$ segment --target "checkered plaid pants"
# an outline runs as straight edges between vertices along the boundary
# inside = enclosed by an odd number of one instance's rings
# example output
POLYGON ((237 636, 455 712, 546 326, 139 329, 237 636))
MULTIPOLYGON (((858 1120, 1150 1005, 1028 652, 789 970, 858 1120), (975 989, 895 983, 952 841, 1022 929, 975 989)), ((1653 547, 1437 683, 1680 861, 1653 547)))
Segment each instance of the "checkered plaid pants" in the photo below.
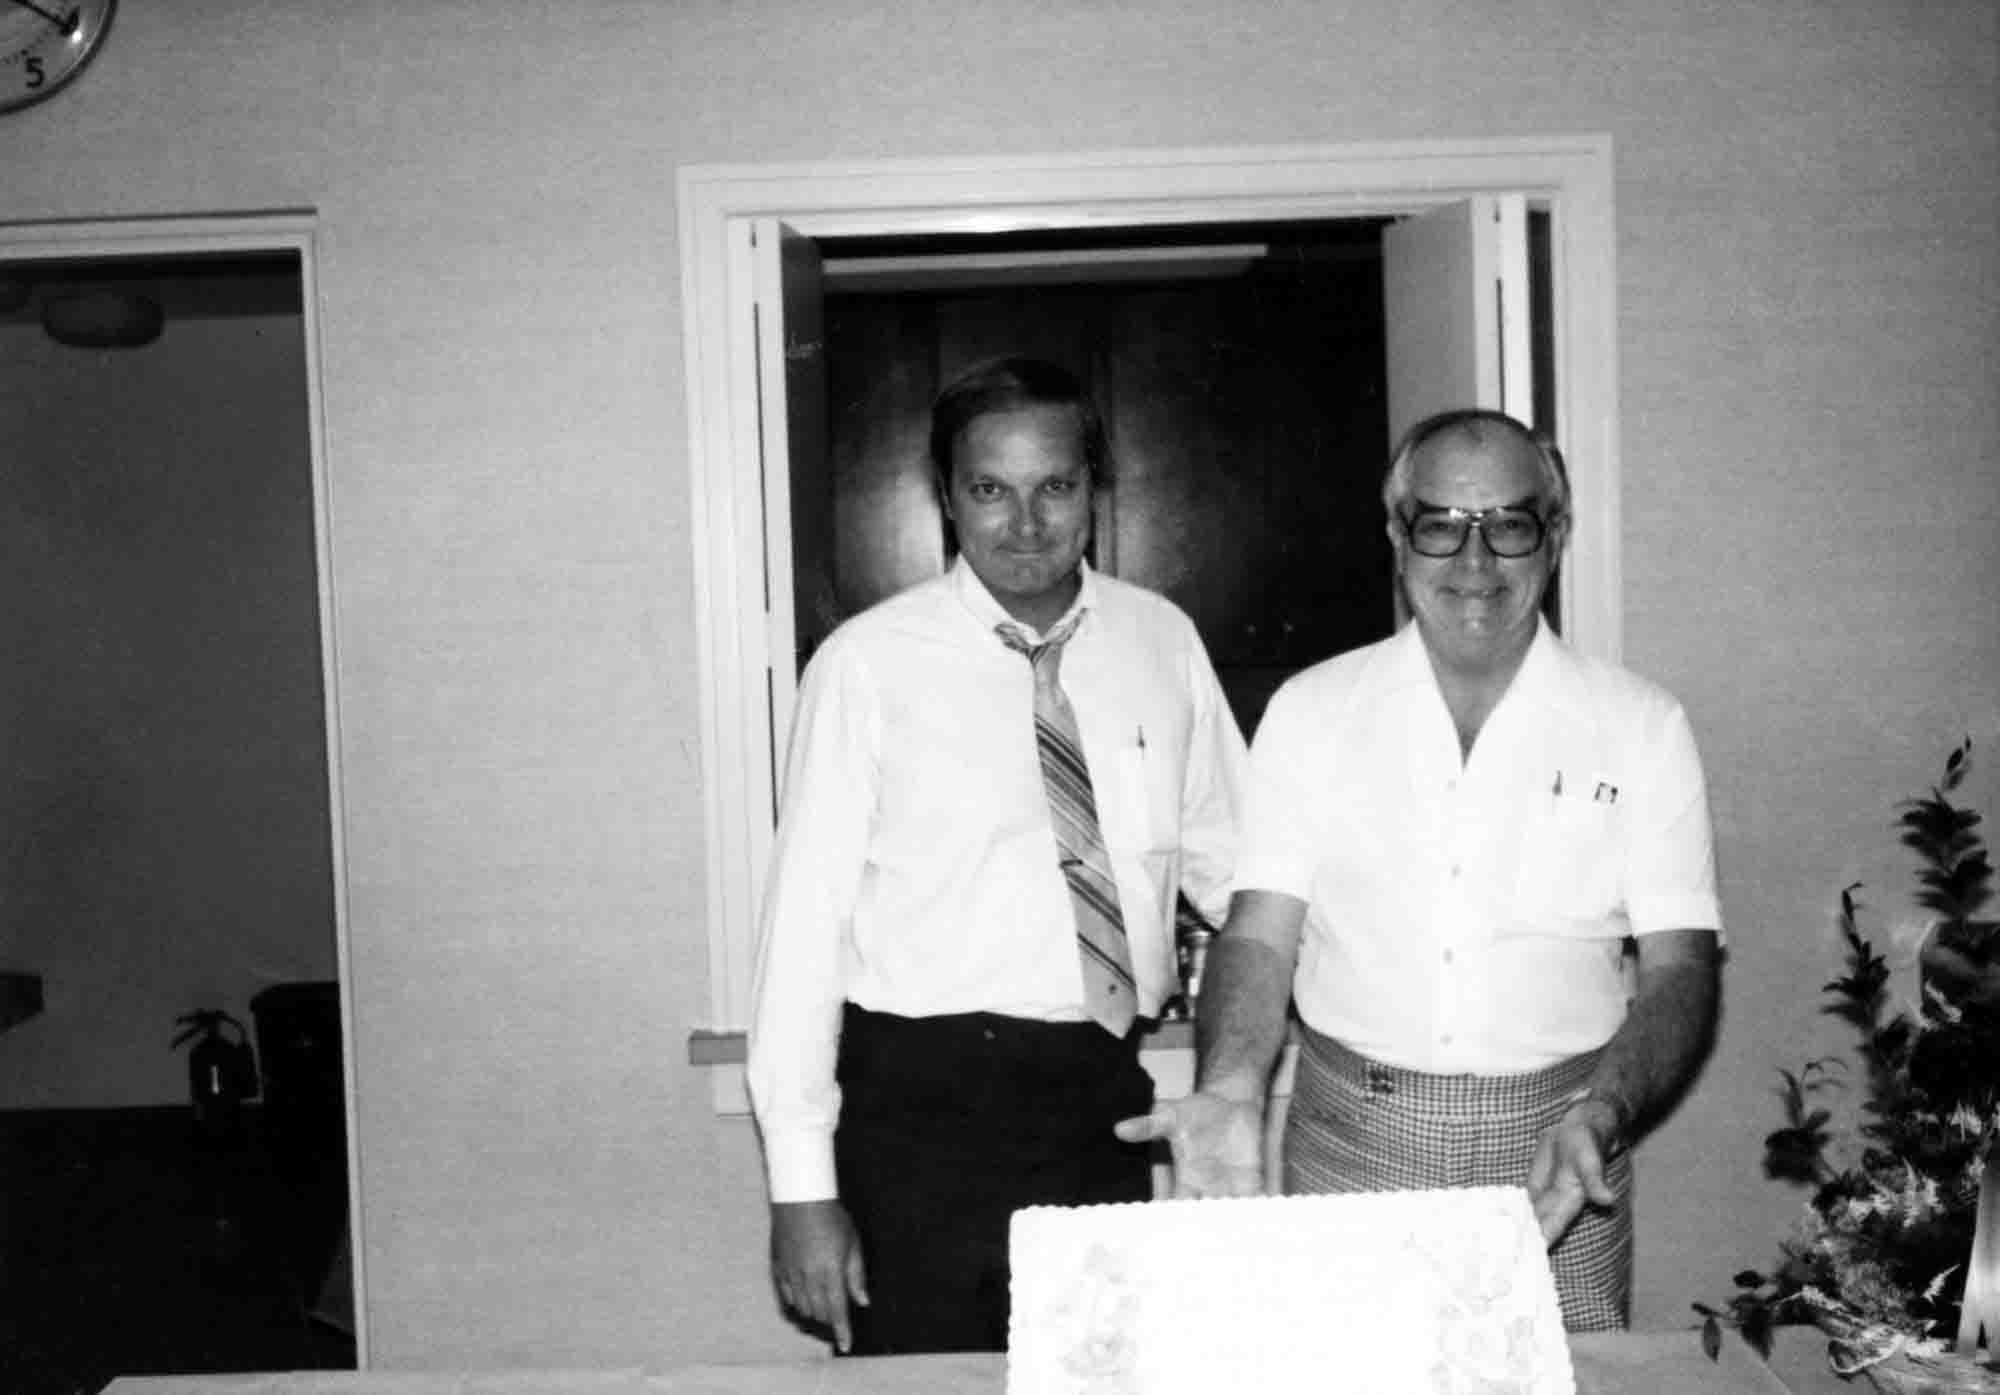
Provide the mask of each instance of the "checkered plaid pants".
MULTIPOLYGON (((1537 1072, 1501 1076, 1437 1075, 1391 1067, 1370 1060, 1301 1024, 1299 1058, 1284 1139, 1284 1189, 1287 1194, 1339 1193, 1523 1184, 1540 1133, 1560 1116, 1569 1098, 1586 1084, 1597 1060, 1595 1051, 1537 1072)), ((1632 1251, 1630 1154, 1621 1152, 1607 1168, 1607 1179, 1619 1198, 1612 1209, 1588 1206, 1549 1254, 1565 1324, 1570 1331, 1618 1330, 1628 1325, 1632 1251)))

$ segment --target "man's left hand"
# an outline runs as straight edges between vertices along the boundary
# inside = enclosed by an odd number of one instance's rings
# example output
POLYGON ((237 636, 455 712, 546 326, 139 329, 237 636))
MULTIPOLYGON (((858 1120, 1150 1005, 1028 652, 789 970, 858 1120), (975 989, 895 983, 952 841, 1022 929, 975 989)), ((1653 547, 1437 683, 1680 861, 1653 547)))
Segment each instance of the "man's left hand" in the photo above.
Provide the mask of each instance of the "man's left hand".
POLYGON ((1558 1242, 1587 1204, 1611 1207, 1617 1198, 1604 1173, 1616 1147, 1618 1124, 1615 1110, 1603 1100, 1585 1099, 1571 1105, 1559 1120, 1541 1135, 1525 1182, 1545 1243, 1551 1247, 1558 1242))

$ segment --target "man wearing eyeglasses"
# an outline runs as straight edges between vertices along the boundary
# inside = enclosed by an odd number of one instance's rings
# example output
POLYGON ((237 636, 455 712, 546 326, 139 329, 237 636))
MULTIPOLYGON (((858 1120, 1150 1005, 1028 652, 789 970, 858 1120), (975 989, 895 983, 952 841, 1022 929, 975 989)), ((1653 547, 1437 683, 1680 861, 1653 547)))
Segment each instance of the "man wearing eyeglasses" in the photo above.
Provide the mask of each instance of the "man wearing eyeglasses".
POLYGON ((1497 412, 1462 409, 1413 426, 1395 452, 1383 488, 1388 530, 1411 622, 1390 638, 1301 672, 1275 695, 1257 732, 1232 912, 1210 952, 1197 1017, 1198 1091, 1119 1126, 1121 1137, 1171 1140, 1180 1195, 1238 1195, 1262 1191, 1265 1093, 1296 1005, 1300 1051, 1282 1148, 1286 1192, 1339 1192, 1525 1184, 1550 1251, 1566 1325, 1574 1331, 1625 1326, 1631 1272, 1630 1146, 1693 1077, 1712 1037, 1719 986, 1720 918, 1704 778, 1685 714, 1671 695, 1624 669, 1574 653, 1553 634, 1540 609, 1569 531, 1569 491, 1561 455, 1515 420, 1497 412))

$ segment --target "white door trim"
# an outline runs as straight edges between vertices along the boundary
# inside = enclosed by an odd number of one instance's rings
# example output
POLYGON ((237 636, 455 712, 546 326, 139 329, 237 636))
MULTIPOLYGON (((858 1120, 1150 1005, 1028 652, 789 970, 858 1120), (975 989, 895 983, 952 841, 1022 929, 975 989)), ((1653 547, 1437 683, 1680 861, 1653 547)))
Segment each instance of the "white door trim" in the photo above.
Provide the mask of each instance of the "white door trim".
MULTIPOLYGON (((812 237, 962 233, 1386 216, 1486 193, 1520 192, 1552 214, 1558 437, 1575 467, 1573 541, 1563 571, 1562 610, 1571 639, 1589 653, 1616 659, 1621 648, 1612 148, 1608 134, 1542 138, 1119 152, 964 159, 683 167, 677 176, 699 666, 711 956, 708 1027, 730 1032, 746 1025, 757 907, 771 841, 773 761, 765 678, 773 647, 767 626, 757 442, 759 388, 742 347, 752 294, 741 266, 731 267, 729 227, 738 220, 771 216, 812 237)), ((718 1102, 737 1091, 718 1084, 718 1102)))

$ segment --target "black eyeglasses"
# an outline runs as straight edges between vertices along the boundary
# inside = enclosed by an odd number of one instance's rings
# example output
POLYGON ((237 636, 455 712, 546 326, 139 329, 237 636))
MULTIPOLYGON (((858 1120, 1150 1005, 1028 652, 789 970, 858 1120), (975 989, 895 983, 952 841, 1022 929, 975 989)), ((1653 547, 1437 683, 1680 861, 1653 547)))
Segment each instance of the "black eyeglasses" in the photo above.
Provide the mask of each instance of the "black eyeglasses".
POLYGON ((1440 559, 1456 556, 1465 546, 1472 530, 1476 526, 1487 549, 1497 558, 1514 559, 1532 555, 1542 544, 1548 527, 1535 509, 1507 506, 1475 510, 1419 504, 1402 522, 1412 551, 1429 558, 1440 559))

